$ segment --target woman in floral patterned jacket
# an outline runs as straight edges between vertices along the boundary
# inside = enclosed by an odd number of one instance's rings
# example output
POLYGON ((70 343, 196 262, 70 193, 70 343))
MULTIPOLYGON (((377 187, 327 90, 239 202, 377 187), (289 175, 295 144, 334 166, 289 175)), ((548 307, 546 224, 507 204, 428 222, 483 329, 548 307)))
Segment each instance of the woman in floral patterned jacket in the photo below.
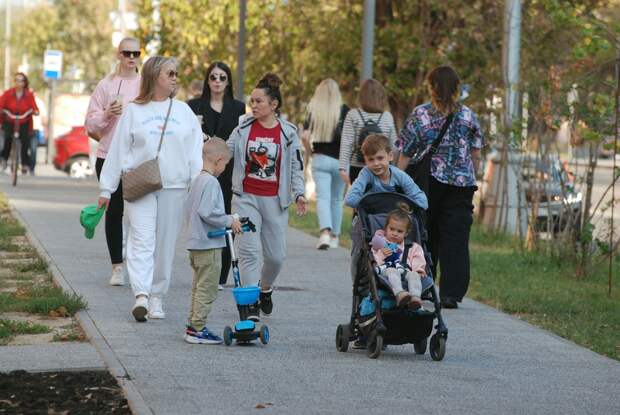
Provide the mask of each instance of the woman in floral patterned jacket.
POLYGON ((445 122, 450 119, 447 130, 437 148, 437 152, 432 156, 428 195, 429 204, 427 224, 434 276, 437 264, 441 264, 440 293, 442 305, 446 308, 457 308, 468 288, 470 276, 469 243, 470 228, 473 220, 473 195, 476 190, 476 171, 480 157, 480 150, 483 145, 483 138, 477 118, 473 111, 458 101, 460 90, 460 80, 455 70, 448 66, 440 66, 430 71, 427 80, 432 101, 415 108, 408 118, 400 134, 399 143, 401 154, 398 165, 404 171, 411 162, 417 162, 429 151, 432 143, 438 136, 445 122), (418 156, 412 161, 413 154, 418 156))

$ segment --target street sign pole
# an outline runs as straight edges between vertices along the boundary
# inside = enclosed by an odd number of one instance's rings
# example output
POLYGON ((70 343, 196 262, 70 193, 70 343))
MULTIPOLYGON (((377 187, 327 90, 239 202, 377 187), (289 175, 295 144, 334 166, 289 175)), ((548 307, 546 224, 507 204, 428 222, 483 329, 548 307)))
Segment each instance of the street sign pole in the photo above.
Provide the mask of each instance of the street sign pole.
MULTIPOLYGON (((54 135, 53 130, 54 107, 55 89, 56 82, 53 78, 49 82, 49 87, 50 89, 49 94, 47 127, 46 154, 46 164, 50 164, 52 161, 53 155, 50 149, 50 144, 53 140, 54 135)), ((52 145, 52 151, 55 149, 52 145)))
POLYGON ((61 78, 62 68, 62 59, 63 55, 62 51, 56 50, 46 50, 44 56, 44 63, 43 68, 44 74, 44 78, 48 81, 50 90, 48 109, 49 107, 48 116, 46 151, 46 162, 47 164, 51 163, 54 156, 55 148, 53 144, 54 134, 53 130, 54 122, 54 103, 56 91, 56 81, 61 78))

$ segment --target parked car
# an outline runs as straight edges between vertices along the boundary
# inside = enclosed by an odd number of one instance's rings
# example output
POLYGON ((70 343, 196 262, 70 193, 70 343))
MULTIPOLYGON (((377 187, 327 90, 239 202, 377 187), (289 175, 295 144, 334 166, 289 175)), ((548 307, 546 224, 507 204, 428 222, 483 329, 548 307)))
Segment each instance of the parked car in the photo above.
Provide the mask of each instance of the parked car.
POLYGON ((574 178, 568 169, 566 164, 561 162, 559 158, 551 158, 547 163, 526 159, 523 166, 522 175, 524 186, 525 196, 528 203, 528 214, 530 214, 535 200, 538 200, 538 207, 536 225, 536 229, 541 232, 545 232, 549 230, 554 233, 559 233, 565 230, 567 226, 572 226, 576 229, 580 229, 580 222, 582 206, 582 194, 575 189, 574 178), (551 222, 549 225, 549 217, 551 217, 551 222))
POLYGON ((55 167, 60 170, 65 171, 71 178, 86 178, 92 175, 94 171, 89 158, 89 139, 83 126, 77 126, 72 128, 69 132, 60 136, 55 139, 56 155, 53 161, 55 167))

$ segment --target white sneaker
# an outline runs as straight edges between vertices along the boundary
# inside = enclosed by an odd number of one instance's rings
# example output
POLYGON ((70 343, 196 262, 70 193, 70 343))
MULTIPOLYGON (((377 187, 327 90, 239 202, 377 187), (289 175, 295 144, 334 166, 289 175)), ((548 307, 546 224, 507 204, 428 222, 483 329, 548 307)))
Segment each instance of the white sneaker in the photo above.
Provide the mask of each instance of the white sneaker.
POLYGON ((321 250, 325 250, 329 249, 330 245, 330 235, 327 233, 322 233, 319 238, 319 240, 316 246, 316 249, 321 250))
POLYGON ((224 286, 220 284, 218 284, 218 291, 220 291, 224 290, 224 286))
POLYGON ((121 264, 115 264, 112 268, 112 275, 110 279, 109 284, 112 286, 121 286, 125 285, 125 280, 124 276, 123 265, 121 264))
POLYGON ((332 236, 330 239, 330 248, 338 248, 339 246, 339 237, 337 236, 332 236))
POLYGON ((144 296, 138 296, 136 300, 135 304, 132 310, 132 314, 136 320, 136 321, 141 322, 146 322, 148 313, 148 299, 144 296))
POLYGON ((166 316, 163 310, 163 302, 161 297, 151 296, 149 299, 149 310, 148 317, 154 319, 164 319, 166 316))

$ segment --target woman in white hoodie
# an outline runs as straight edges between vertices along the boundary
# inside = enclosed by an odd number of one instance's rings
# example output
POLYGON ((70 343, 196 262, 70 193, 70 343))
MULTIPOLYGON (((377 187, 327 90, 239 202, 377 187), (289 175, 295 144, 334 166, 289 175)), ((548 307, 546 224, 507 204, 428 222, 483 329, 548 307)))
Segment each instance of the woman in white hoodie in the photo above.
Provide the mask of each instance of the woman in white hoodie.
POLYGON ((176 241, 182 220, 182 211, 189 184, 200 172, 202 164, 201 153, 203 133, 197 119, 187 104, 173 98, 176 89, 177 63, 174 58, 156 56, 150 58, 143 66, 141 78, 140 93, 124 110, 117 127, 101 173, 99 206, 109 206, 110 195, 118 188, 122 173, 133 169, 144 162, 155 158, 164 126, 165 130, 158 159, 163 188, 132 202, 126 201, 125 209, 129 218, 129 227, 127 247, 127 270, 136 301, 131 313, 137 321, 143 322, 149 318, 165 318, 162 300, 169 288, 176 241))

